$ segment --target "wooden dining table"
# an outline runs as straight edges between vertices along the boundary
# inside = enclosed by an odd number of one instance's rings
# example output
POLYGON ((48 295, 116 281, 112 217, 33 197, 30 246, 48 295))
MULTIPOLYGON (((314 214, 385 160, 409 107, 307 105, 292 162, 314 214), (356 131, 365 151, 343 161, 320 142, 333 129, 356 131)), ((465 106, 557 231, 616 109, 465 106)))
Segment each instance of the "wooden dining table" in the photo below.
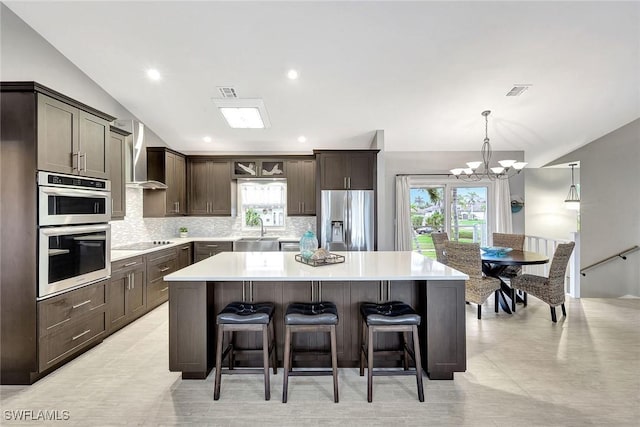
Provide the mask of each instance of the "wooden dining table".
POLYGON ((500 307, 506 312, 511 314, 512 310, 509 306, 507 299, 511 301, 513 310, 515 312, 515 304, 522 301, 504 281, 501 275, 508 266, 520 266, 545 264, 549 262, 549 257, 535 252, 518 250, 513 250, 503 255, 489 254, 482 253, 481 257, 483 273, 487 276, 498 278, 502 286, 498 291, 498 299, 500 307))

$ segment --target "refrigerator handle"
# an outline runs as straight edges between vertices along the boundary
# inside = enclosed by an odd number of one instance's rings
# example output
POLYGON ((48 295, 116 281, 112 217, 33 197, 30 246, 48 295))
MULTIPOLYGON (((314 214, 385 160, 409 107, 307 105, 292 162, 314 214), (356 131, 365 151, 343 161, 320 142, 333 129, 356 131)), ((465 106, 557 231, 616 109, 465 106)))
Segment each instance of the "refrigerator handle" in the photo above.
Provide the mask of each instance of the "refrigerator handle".
POLYGON ((347 191, 346 197, 345 212, 345 235, 344 240, 347 250, 352 250, 351 245, 351 231, 352 233, 351 226, 351 205, 352 201, 350 192, 347 191))

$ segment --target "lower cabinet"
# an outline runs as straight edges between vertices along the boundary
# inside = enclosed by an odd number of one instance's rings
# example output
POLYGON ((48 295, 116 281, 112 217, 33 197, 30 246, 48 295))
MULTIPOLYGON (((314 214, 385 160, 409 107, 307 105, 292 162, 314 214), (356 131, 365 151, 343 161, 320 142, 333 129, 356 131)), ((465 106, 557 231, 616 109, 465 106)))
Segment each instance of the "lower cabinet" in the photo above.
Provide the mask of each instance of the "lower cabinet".
POLYGON ((199 241, 194 243, 194 263, 215 255, 222 252, 229 252, 233 250, 233 243, 226 241, 223 242, 219 241, 199 241))
POLYGON ((145 287, 145 263, 142 256, 139 256, 115 262, 112 263, 112 275, 109 281, 107 293, 108 301, 108 332, 112 333, 124 326, 143 314, 147 311, 147 295, 145 287))
POLYGON ((106 335, 106 291, 107 279, 88 286, 53 297, 37 303, 38 310, 39 338, 38 367, 40 373, 72 357, 94 344, 101 342, 106 335))
POLYGON ((146 289, 147 295, 147 309, 149 310, 159 305, 168 300, 169 291, 168 284, 163 279, 163 277, 177 270, 178 262, 178 256, 176 247, 150 253, 146 255, 147 273, 147 285, 146 289))
POLYGON ((180 269, 184 268, 192 264, 192 243, 181 244, 183 245, 178 246, 177 251, 177 268, 180 269))

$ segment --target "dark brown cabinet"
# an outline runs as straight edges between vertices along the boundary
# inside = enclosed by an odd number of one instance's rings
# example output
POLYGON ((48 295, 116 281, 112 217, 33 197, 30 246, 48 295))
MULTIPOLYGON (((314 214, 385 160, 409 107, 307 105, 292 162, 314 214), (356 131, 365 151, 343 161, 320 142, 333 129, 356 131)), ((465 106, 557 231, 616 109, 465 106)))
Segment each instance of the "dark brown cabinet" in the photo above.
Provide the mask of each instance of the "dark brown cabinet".
POLYGON ((164 192, 161 190, 149 190, 145 191, 144 210, 144 216, 177 216, 186 214, 186 162, 185 157, 181 154, 165 148, 153 147, 147 147, 147 176, 149 180, 154 180, 162 182, 168 187, 164 192))
POLYGON ((189 215, 208 215, 231 216, 231 163, 227 160, 217 160, 198 158, 189 158, 189 178, 188 182, 189 192, 189 215))
POLYGON ((110 158, 109 125, 107 120, 64 102, 38 92, 37 97, 38 159, 38 169, 42 170, 100 178, 109 179, 110 171, 109 162, 110 158))
POLYGON ((146 287, 147 303, 147 309, 149 310, 167 301, 169 292, 168 283, 163 280, 163 277, 177 270, 178 260, 178 256, 176 248, 170 248, 159 251, 153 252, 145 256, 147 269, 147 283, 146 287))
POLYGON ((291 216, 316 215, 316 163, 315 159, 308 159, 304 160, 287 160, 286 164, 287 176, 287 214, 291 216))
POLYGON ((127 139, 131 133, 117 128, 111 127, 110 132, 110 158, 111 200, 112 206, 111 219, 114 220, 124 219, 126 212, 125 163, 125 152, 127 144, 127 139))
POLYGON ((376 159, 378 150, 355 150, 345 151, 323 150, 315 150, 319 164, 320 190, 372 190, 376 188, 376 180, 377 168, 376 159))
POLYGON ((147 297, 145 287, 145 264, 142 256, 138 256, 118 261, 112 263, 112 275, 107 286, 108 306, 107 312, 108 332, 111 333, 121 328, 146 312, 147 306, 146 299, 147 297))
POLYGON ((194 263, 210 257, 222 252, 229 252, 233 250, 233 242, 215 241, 200 241, 198 242, 194 242, 194 263))
POLYGON ((188 243, 178 246, 177 251, 177 269, 181 269, 188 266, 192 264, 192 243, 188 243))
POLYGON ((102 341, 106 333, 106 319, 105 315, 106 303, 106 280, 38 302, 39 345, 38 370, 42 372, 61 363, 91 345, 102 341))

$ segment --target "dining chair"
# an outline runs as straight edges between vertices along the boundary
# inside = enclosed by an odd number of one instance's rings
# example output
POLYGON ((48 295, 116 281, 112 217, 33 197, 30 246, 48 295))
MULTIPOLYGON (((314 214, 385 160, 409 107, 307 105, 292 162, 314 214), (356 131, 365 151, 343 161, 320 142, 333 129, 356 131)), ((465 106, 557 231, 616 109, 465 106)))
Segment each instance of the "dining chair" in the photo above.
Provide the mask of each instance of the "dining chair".
POLYGON ((492 293, 496 293, 500 288, 500 279, 484 276, 482 272, 481 260, 480 245, 476 243, 464 243, 453 241, 445 241, 446 262, 448 266, 469 275, 469 279, 465 283, 465 301, 478 304, 477 318, 481 320, 481 307, 484 302, 492 293))
POLYGON ((448 234, 445 232, 432 232, 431 235, 435 250, 437 259, 437 261, 446 265, 447 261, 445 251, 445 243, 449 241, 448 234))
POLYGON ((550 305, 552 322, 557 322, 556 313, 555 308, 560 304, 563 316, 566 317, 565 300, 565 276, 566 270, 570 257, 575 245, 573 242, 559 244, 556 248, 549 271, 548 277, 529 274, 525 274, 519 275, 511 279, 511 285, 513 289, 518 289, 525 292, 524 303, 526 307, 526 294, 530 294, 540 299, 550 305))
MULTIPOLYGON (((493 246, 504 247, 511 248, 515 250, 524 250, 525 234, 519 234, 499 233, 493 232, 493 246)), ((522 266, 508 266, 501 272, 500 276, 510 279, 522 273, 522 266)))

